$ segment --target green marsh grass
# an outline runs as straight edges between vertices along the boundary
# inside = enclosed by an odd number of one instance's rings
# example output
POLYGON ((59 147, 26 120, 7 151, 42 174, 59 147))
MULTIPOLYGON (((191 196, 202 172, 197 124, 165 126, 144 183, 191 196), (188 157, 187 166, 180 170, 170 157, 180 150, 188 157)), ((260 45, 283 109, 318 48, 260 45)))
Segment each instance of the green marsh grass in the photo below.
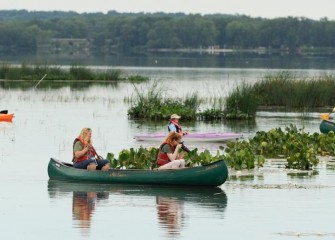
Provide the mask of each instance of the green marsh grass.
POLYGON ((146 90, 140 89, 134 85, 135 93, 135 97, 125 100, 131 105, 128 111, 128 116, 132 119, 152 119, 159 120, 168 119, 171 114, 174 113, 183 116, 183 119, 187 119, 189 120, 196 119, 196 112, 200 104, 200 101, 197 93, 187 95, 185 99, 177 98, 172 99, 166 97, 166 90, 163 86, 159 86, 156 81, 146 87, 146 90))
POLYGON ((302 77, 299 78, 287 72, 283 72, 276 75, 271 75, 267 76, 261 81, 256 84, 249 90, 258 96, 260 101, 259 104, 262 106, 279 106, 291 108, 297 108, 301 109, 306 108, 314 108, 332 106, 335 102, 335 77, 330 75, 324 75, 326 76, 308 78, 302 77))
POLYGON ((12 66, 6 63, 2 63, 0 66, 0 88, 15 88, 26 89, 34 87, 41 78, 46 74, 46 76, 41 84, 38 85, 38 88, 58 88, 66 86, 77 89, 86 88, 94 84, 116 84, 121 81, 126 81, 134 83, 138 83, 148 81, 148 77, 136 75, 134 76, 123 76, 122 71, 117 69, 113 70, 109 69, 104 71, 94 71, 88 68, 82 66, 74 65, 67 69, 62 68, 59 66, 37 65, 29 65, 23 64, 20 66, 12 66))
POLYGON ((127 77, 127 80, 132 83, 137 83, 149 81, 149 78, 145 76, 138 75, 135 75, 127 77))
POLYGON ((225 113, 227 118, 254 118, 256 114, 259 100, 259 98, 257 94, 251 91, 252 87, 246 84, 243 84, 235 89, 229 94, 225 100, 225 113))
POLYGON ((99 81, 122 81, 139 82, 143 82, 148 81, 148 77, 136 75, 134 76, 123 76, 122 71, 117 69, 113 70, 109 69, 104 71, 94 71, 90 69, 83 66, 72 65, 69 70, 64 69, 59 66, 37 65, 29 65, 23 64, 20 66, 12 66, 4 62, 0 67, 0 79, 11 80, 38 80, 42 78, 46 73, 47 75, 44 81, 53 80, 76 80, 80 81, 84 80, 99 81))
POLYGON ((211 108, 206 109, 198 113, 198 118, 202 120, 213 120, 236 119, 251 119, 255 117, 258 105, 258 98, 251 90, 250 92, 251 87, 243 83, 241 87, 237 87, 225 98, 212 98, 211 101, 212 101, 211 108))

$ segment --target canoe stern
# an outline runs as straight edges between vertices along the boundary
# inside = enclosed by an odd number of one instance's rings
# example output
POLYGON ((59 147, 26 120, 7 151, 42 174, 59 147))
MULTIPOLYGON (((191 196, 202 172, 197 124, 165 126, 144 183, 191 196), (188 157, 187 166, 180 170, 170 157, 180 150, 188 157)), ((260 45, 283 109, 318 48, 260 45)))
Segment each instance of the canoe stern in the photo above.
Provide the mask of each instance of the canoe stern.
POLYGON ((335 133, 335 123, 331 121, 326 120, 322 120, 322 122, 320 124, 320 132, 323 133, 327 133, 331 131, 334 131, 335 133))

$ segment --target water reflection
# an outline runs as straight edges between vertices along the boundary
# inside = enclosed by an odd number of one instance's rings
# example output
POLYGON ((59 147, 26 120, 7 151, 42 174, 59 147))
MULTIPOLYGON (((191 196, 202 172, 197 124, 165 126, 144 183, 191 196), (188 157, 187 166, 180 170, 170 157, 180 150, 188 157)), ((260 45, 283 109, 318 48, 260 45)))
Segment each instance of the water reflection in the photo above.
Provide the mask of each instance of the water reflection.
POLYGON ((180 233, 185 221, 184 206, 183 202, 178 202, 178 200, 173 198, 156 196, 156 200, 157 206, 158 220, 162 227, 166 229, 169 236, 172 236, 177 235, 180 233))
POLYGON ((100 189, 98 184, 90 184, 69 182, 57 181, 49 180, 48 185, 49 198, 58 198, 72 193, 72 214, 73 224, 76 228, 80 228, 83 236, 89 236, 91 226, 92 218, 96 210, 96 203, 101 200, 105 200, 109 198, 109 194, 108 189, 102 188, 100 189))
POLYGON ((173 238, 180 235, 187 222, 187 211, 185 205, 190 203, 195 209, 199 207, 204 208, 208 211, 213 209, 219 216, 219 218, 223 218, 223 212, 227 205, 227 197, 223 190, 219 188, 191 188, 186 189, 180 188, 151 188, 152 194, 156 195, 156 204, 158 220, 160 228, 164 229, 169 238, 173 238))
MULTIPOLYGON (((147 212, 152 208, 157 212, 156 219, 152 219, 157 222, 157 226, 164 235, 167 234, 169 238, 180 235, 187 225, 188 216, 192 215, 189 211, 201 212, 203 209, 207 213, 215 216, 220 219, 224 217, 223 213, 227 205, 227 196, 221 188, 190 188, 174 187, 152 186, 116 185, 83 183, 52 180, 48 180, 48 189, 49 197, 55 199, 72 196, 72 218, 74 227, 81 229, 82 235, 89 236, 89 232, 94 230, 92 226, 100 225, 103 223, 93 224, 91 223, 98 220, 93 218, 96 211, 103 212, 116 210, 113 208, 125 208, 123 212, 128 214, 133 210, 134 206, 125 206, 124 203, 133 198, 138 202, 149 201, 145 206, 150 206, 147 212), (100 200, 105 200, 106 204, 97 204, 100 200)), ((197 217, 203 217, 203 213, 197 217)), ((142 205, 137 207, 142 209, 142 205)))
POLYGON ((96 201, 107 199, 109 198, 109 193, 107 192, 92 192, 74 191, 73 194, 73 201, 72 210, 73 220, 77 222, 76 226, 77 225, 81 228, 90 228, 91 224, 91 218, 95 210, 96 201))

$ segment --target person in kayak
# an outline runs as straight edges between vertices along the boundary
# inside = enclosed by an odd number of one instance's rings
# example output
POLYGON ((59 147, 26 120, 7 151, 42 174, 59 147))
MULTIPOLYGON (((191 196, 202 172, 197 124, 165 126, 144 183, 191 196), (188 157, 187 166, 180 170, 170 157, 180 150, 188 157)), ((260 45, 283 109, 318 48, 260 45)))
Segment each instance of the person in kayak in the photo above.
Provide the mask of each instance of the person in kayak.
POLYGON ((179 151, 182 147, 181 139, 181 135, 175 131, 171 131, 166 138, 159 148, 159 151, 157 159, 157 164, 159 167, 159 169, 171 169, 184 168, 185 166, 185 160, 181 158, 185 157, 184 156, 184 152, 180 153, 179 152, 179 151))
POLYGON ((179 119, 182 117, 176 114, 172 114, 170 117, 170 120, 168 124, 168 130, 169 132, 173 131, 178 133, 182 136, 188 134, 187 132, 183 132, 182 127, 179 123, 179 119))
MULTIPOLYGON (((176 114, 172 114, 170 118, 170 120, 168 126, 168 130, 169 132, 173 131, 179 133, 181 137, 187 134, 188 134, 188 132, 184 132, 182 131, 182 127, 183 126, 179 125, 179 119, 182 117, 176 114)), ((182 150, 184 150, 186 152, 190 152, 190 151, 181 141, 182 145, 182 150)))
POLYGON ((74 140, 73 147, 73 160, 74 164, 73 165, 75 168, 86 169, 91 171, 96 170, 101 170, 105 171, 109 170, 109 162, 97 154, 92 144, 91 135, 92 137, 92 130, 89 128, 83 128, 81 131, 80 135, 74 140))

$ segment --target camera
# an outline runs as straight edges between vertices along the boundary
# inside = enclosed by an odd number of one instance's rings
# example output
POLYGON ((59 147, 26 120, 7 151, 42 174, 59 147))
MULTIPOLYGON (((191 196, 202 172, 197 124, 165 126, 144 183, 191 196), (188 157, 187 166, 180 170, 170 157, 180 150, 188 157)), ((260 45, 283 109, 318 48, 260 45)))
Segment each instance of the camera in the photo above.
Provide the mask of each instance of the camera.
POLYGON ((189 153, 190 151, 184 144, 184 142, 179 143, 183 145, 182 146, 181 149, 186 152, 189 153))

